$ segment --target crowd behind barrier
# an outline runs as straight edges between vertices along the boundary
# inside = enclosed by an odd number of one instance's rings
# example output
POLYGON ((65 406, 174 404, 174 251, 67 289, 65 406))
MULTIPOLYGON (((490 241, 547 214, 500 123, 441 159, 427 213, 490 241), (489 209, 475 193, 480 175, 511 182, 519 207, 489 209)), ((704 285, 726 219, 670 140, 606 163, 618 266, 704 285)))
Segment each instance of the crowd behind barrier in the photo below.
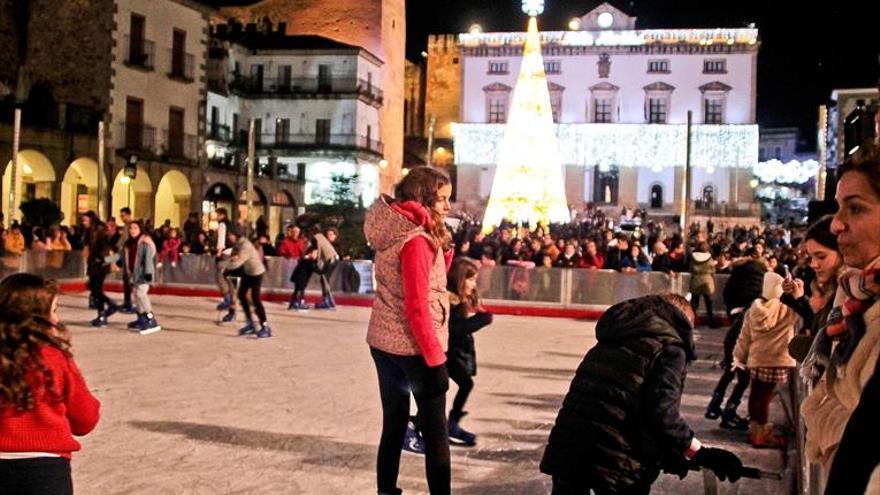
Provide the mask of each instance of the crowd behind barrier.
MULTIPOLYGON (((486 301, 502 301, 506 303, 537 304, 564 307, 591 306, 609 306, 623 300, 645 295, 672 292, 687 294, 690 274, 654 272, 622 273, 612 270, 573 270, 561 268, 527 268, 511 266, 485 266, 480 269, 478 286, 486 301)), ((85 280, 85 260, 81 251, 27 251, 20 256, 4 257, 0 266, 0 277, 17 272, 27 272, 64 282, 85 280)), ((212 255, 182 255, 176 266, 165 264, 158 269, 156 284, 160 286, 185 286, 205 288, 215 288, 216 262, 212 255)), ((346 294, 371 294, 373 290, 373 265, 371 260, 341 260, 328 277, 333 290, 346 294)), ((267 272, 264 277, 264 288, 274 292, 289 292, 294 288, 289 278, 298 261, 279 257, 266 257, 267 272)), ((723 308, 721 294, 728 278, 727 274, 716 274, 717 289, 713 297, 717 308, 723 308)), ((320 282, 316 276, 309 283, 308 290, 320 290, 320 282)), ((117 271, 109 280, 120 281, 121 277, 117 271)))

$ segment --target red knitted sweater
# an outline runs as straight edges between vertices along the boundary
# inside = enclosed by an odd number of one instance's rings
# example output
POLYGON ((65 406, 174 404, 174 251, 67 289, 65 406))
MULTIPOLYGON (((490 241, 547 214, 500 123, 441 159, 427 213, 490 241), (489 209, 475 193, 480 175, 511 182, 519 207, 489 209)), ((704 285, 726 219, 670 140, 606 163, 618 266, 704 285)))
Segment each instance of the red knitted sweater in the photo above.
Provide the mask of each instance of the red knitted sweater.
POLYGON ((92 431, 98 422, 100 403, 89 391, 84 380, 73 359, 55 347, 46 345, 41 349, 41 356, 43 363, 52 373, 55 393, 65 399, 59 402, 51 399, 56 394, 47 395, 40 380, 34 380, 36 404, 32 410, 18 411, 11 407, 0 408, 0 452, 43 452, 54 453, 70 460, 71 452, 79 450, 81 446, 72 435, 82 436, 92 431))

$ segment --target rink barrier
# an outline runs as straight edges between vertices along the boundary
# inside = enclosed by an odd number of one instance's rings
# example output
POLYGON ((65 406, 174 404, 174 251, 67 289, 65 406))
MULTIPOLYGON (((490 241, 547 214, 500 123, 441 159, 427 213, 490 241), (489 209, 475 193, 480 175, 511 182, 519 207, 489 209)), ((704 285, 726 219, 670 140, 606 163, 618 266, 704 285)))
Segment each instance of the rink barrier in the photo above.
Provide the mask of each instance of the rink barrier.
MULTIPOLYGON (((617 271, 556 268, 528 268, 513 266, 482 267, 478 277, 478 288, 488 309, 499 314, 597 319, 607 307, 623 300, 653 294, 672 292, 684 295, 688 293, 690 273, 670 274, 659 272, 621 273, 617 271)), ((151 293, 195 297, 220 297, 216 284, 216 262, 211 255, 183 255, 175 267, 167 262, 158 269, 151 293)), ((58 280, 65 291, 85 291, 85 261, 81 252, 43 251, 28 251, 23 256, 2 258, 0 277, 19 270, 58 280)), ((347 260, 339 262, 328 278, 338 305, 371 307, 374 282, 372 261, 367 260, 347 260)), ((287 302, 294 287, 289 279, 298 261, 277 257, 267 257, 263 286, 265 301, 287 302)), ((716 276, 716 290, 713 299, 715 314, 723 321, 724 308, 721 295, 728 276, 720 274, 716 276)), ((107 279, 107 290, 115 292, 122 292, 121 274, 115 269, 107 279)), ((307 300, 316 301, 321 288, 318 277, 313 276, 307 288, 307 300)))

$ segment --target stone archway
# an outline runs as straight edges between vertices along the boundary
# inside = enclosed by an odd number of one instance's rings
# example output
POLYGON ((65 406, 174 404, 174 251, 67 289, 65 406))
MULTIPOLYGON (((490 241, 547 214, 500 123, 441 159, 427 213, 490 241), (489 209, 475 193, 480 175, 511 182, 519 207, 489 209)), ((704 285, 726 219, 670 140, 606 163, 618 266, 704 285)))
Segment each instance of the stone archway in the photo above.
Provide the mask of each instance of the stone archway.
MULTIPOLYGON (((97 192, 98 182, 98 163, 90 158, 80 158, 71 162, 66 171, 61 185, 60 200, 60 207, 63 213, 66 223, 75 223, 78 216, 90 210, 98 212, 98 196, 97 192)), ((111 217, 116 213, 111 212, 111 217)))
POLYGON ((148 173, 142 167, 137 167, 136 177, 132 180, 124 175, 124 171, 120 171, 117 175, 114 181, 112 191, 112 210, 115 216, 120 209, 127 206, 131 209, 133 219, 152 219, 152 196, 153 188, 148 173))
MULTIPOLYGON (((43 154, 35 150, 23 150, 18 153, 18 165, 21 169, 21 188, 19 197, 21 203, 34 199, 46 198, 53 199, 53 189, 56 178, 55 170, 49 159, 43 154)), ((12 162, 10 161, 7 165, 2 178, 2 210, 7 220, 7 225, 13 216, 11 210, 9 193, 12 187, 12 162)))
POLYGON ((163 224, 166 220, 170 220, 173 227, 182 227, 190 212, 192 190, 188 178, 178 170, 171 170, 164 175, 158 185, 155 197, 155 221, 157 225, 163 224))

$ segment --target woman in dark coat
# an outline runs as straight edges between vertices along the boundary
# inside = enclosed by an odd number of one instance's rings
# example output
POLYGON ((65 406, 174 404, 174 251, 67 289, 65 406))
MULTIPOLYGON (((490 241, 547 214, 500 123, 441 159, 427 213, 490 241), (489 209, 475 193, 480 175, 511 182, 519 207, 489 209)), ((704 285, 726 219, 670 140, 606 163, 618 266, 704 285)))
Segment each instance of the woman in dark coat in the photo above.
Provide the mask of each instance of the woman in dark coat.
POLYGON ((458 422, 465 416, 464 405, 474 385, 472 377, 476 375, 476 360, 473 333, 492 323, 492 315, 483 309, 476 289, 479 270, 476 264, 468 258, 457 258, 449 271, 447 288, 449 293, 450 307, 449 338, 447 356, 447 363, 450 379, 456 383, 458 388, 449 416, 449 428, 450 440, 468 446, 473 446, 476 442, 476 435, 461 428, 458 422))

